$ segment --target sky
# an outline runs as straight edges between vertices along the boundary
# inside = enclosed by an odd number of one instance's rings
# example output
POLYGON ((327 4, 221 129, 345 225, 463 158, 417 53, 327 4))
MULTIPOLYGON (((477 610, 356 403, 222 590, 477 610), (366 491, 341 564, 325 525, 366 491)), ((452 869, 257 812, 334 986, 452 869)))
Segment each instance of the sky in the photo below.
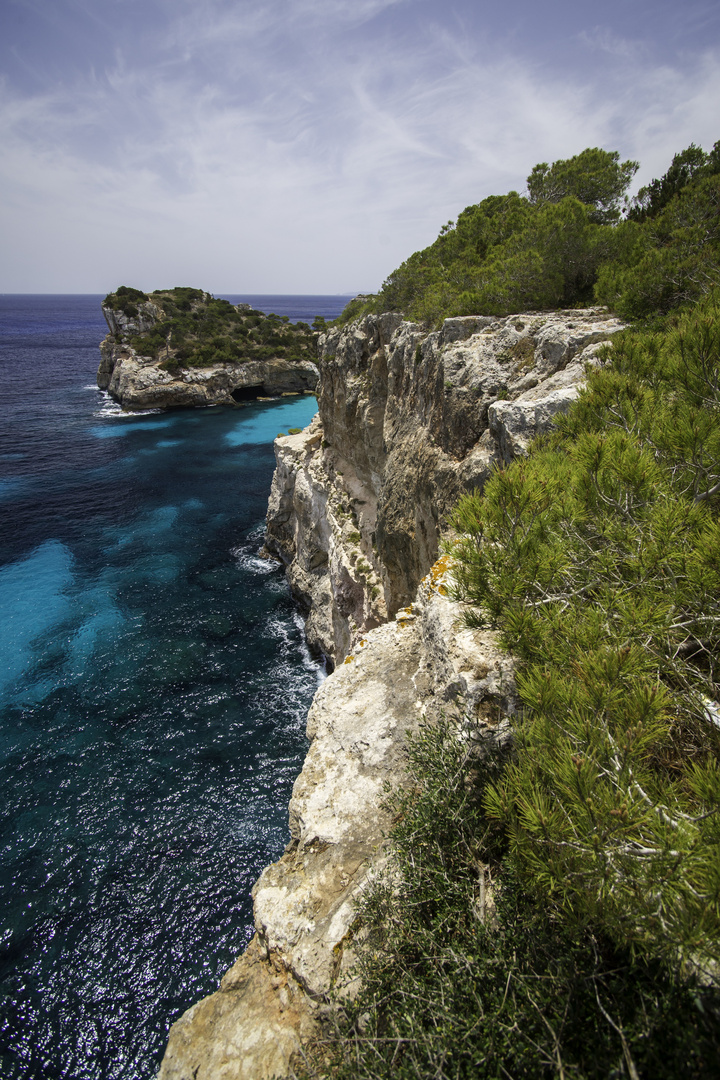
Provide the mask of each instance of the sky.
POLYGON ((693 142, 708 150, 720 136, 720 4, 715 0, 401 0, 2 0, 0 10, 0 292, 105 293, 123 283, 148 290, 186 284, 220 293, 352 293, 375 290, 410 253, 434 241, 442 225, 487 195, 523 190, 533 164, 571 156, 596 145, 641 162, 633 189, 666 171, 673 155, 693 142))

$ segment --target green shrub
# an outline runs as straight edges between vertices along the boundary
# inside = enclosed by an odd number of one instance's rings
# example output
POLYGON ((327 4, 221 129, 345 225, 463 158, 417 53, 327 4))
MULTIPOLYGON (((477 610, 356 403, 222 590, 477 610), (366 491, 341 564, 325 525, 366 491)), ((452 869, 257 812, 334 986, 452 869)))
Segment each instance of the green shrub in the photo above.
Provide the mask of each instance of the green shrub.
POLYGON ((149 299, 148 295, 140 290, 130 287, 124 286, 120 286, 116 291, 108 294, 103 301, 103 306, 107 307, 113 310, 122 311, 127 317, 136 317, 139 311, 138 304, 149 299))
MULTIPOLYGON (((528 198, 513 191, 504 196, 491 196, 459 213, 457 220, 443 226, 434 244, 413 254, 387 277, 378 295, 353 298, 335 323, 341 326, 368 313, 398 311, 426 325, 439 326, 446 317, 479 314, 507 315, 517 311, 582 306, 598 300, 627 318, 645 317, 699 299, 720 282, 718 246, 718 185, 720 181, 720 142, 709 155, 694 146, 676 156, 666 176, 642 189, 627 215, 633 220, 619 221, 626 191, 638 163, 620 160, 618 154, 591 147, 573 158, 535 166, 528 177, 528 198)), ((318 331, 325 328, 324 320, 313 325, 318 331)))
MULTIPOLYGON (((180 287, 170 290, 158 290, 152 294, 153 303, 162 313, 162 319, 147 331, 133 336, 130 343, 140 355, 157 358, 165 354, 164 359, 174 358, 177 365, 188 367, 208 367, 220 364, 235 364, 278 357, 297 362, 314 355, 316 336, 306 324, 298 325, 290 324, 287 318, 275 315, 267 316, 241 305, 238 309, 227 301, 214 298, 202 290, 180 287)), ((136 315, 139 298, 148 299, 147 295, 123 286, 105 300, 107 304, 136 315)))
POLYGON ((629 221, 619 228, 624 247, 619 258, 601 269, 596 287, 596 297, 626 318, 646 317, 657 312, 663 313, 681 305, 696 302, 720 285, 720 175, 712 175, 685 186, 657 216, 652 217, 641 226, 629 221))
POLYGON ((672 1080, 677 1077, 714 1078, 720 1061, 720 996, 691 978, 683 983, 659 964, 634 956, 588 926, 564 922, 553 908, 527 891, 501 830, 484 808, 483 791, 501 775, 503 757, 479 757, 472 749, 482 732, 464 728, 463 738, 451 724, 423 728, 408 746, 409 785, 389 798, 395 823, 391 835, 391 862, 387 872, 364 893, 355 927, 360 994, 339 1003, 339 1012, 322 1037, 306 1048, 295 1070, 299 1076, 399 1080, 498 1080, 509 1077, 574 1077, 591 1080, 625 1076, 672 1080))
POLYGON ((611 224, 619 219, 626 190, 639 166, 638 162, 628 160, 621 163, 617 152, 610 152, 591 147, 571 159, 557 161, 550 167, 546 162, 536 165, 527 179, 529 199, 535 205, 559 202, 570 195, 590 208, 590 219, 600 224, 611 224))
POLYGON ((525 887, 579 921, 598 926, 621 947, 630 946, 644 956, 708 966, 720 959, 720 731, 710 719, 705 701, 720 698, 720 538, 720 305, 710 301, 663 334, 627 334, 613 342, 612 366, 590 373, 587 389, 553 438, 490 480, 482 497, 461 499, 453 522, 462 537, 456 549, 458 592, 477 606, 470 623, 497 625, 506 644, 523 660, 518 684, 526 712, 517 732, 517 757, 486 795, 487 813, 503 823, 525 887))
POLYGON ((640 190, 633 200, 627 218, 641 222, 659 215, 664 208, 694 179, 720 172, 720 141, 715 143, 712 151, 708 154, 694 144, 674 156, 671 165, 663 177, 654 180, 640 190))

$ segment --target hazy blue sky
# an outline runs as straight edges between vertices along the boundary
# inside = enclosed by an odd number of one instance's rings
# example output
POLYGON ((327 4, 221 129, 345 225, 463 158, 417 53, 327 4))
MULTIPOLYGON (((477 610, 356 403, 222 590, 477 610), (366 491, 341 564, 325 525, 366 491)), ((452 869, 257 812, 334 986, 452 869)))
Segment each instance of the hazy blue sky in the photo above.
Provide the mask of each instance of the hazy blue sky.
POLYGON ((104 292, 124 282, 148 289, 189 283, 220 292, 347 292, 377 288, 387 274, 414 250, 431 242, 444 222, 488 194, 522 189, 531 167, 597 145, 641 160, 638 185, 665 170, 674 152, 694 141, 708 149, 720 136, 720 3, 706 0, 388 0, 2 0, 0 15, 0 291, 104 292))

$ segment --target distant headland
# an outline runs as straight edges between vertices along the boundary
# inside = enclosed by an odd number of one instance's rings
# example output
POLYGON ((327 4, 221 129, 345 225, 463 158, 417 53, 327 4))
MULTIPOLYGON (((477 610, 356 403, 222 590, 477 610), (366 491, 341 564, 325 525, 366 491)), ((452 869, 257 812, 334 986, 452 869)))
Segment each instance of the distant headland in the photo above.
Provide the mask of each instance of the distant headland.
POLYGON ((101 357, 97 379, 99 388, 107 391, 126 410, 234 404, 267 396, 315 391, 319 374, 315 362, 317 329, 304 322, 291 323, 287 316, 267 315, 246 304, 234 305, 197 288, 180 287, 148 293, 123 285, 105 297, 101 307, 110 331, 100 345, 101 357))

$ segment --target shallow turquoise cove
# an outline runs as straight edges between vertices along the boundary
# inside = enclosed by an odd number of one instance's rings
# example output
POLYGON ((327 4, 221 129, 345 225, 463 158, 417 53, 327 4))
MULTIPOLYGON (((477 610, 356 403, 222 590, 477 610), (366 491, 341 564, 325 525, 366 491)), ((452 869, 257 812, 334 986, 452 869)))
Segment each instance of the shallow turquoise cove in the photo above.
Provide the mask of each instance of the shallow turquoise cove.
POLYGON ((34 307, 4 344, 3 397, 8 409, 0 438, 0 620, 0 820, 3 872, 0 876, 0 1074, 4 1080, 151 1080, 159 1064, 170 1023, 198 998, 213 991, 252 933, 250 888, 261 867, 279 856, 288 838, 287 803, 304 755, 306 711, 323 672, 305 647, 302 626, 280 567, 259 557, 274 459, 272 441, 278 432, 306 425, 318 406, 311 395, 235 407, 118 418, 100 391, 89 391, 97 359, 96 299, 82 307, 43 299, 44 323, 34 307), (33 396, 25 391, 32 370, 33 396))

